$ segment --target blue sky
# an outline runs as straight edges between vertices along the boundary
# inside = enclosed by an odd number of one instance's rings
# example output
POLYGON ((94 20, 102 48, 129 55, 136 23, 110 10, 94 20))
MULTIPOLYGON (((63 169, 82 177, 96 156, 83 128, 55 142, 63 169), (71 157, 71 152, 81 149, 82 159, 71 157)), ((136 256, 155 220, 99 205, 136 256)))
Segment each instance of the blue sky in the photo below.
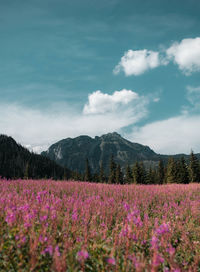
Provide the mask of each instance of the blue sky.
POLYGON ((107 1, 87 0, 17 0, 0 0, 0 127, 1 132, 12 136, 19 142, 33 149, 38 152, 47 148, 49 144, 53 143, 63 138, 78 136, 82 134, 93 136, 115 131, 134 142, 148 145, 157 152, 166 154, 187 153, 192 149, 200 153, 200 2, 196 0, 153 0, 149 1, 129 0, 111 0, 107 1))

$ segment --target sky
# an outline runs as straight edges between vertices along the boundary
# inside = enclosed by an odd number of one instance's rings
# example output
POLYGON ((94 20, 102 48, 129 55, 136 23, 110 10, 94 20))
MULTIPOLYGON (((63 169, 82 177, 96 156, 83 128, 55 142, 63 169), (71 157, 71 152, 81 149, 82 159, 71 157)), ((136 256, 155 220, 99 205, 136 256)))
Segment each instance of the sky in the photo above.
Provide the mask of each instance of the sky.
POLYGON ((165 154, 200 152, 200 0, 86 0, 0 0, 0 133, 11 136, 23 145, 37 152, 47 149, 51 144, 68 137, 76 137, 80 135, 99 136, 106 133, 115 131, 131 141, 147 145, 158 153, 165 154))

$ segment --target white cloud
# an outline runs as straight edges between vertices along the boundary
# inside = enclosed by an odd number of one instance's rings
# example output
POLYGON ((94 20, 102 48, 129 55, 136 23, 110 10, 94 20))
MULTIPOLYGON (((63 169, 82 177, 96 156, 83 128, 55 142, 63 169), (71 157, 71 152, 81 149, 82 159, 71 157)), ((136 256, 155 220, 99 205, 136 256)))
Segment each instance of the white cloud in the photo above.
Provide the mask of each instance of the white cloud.
POLYGON ((84 114, 102 114, 108 112, 112 112, 116 110, 120 105, 126 105, 130 102, 134 100, 138 100, 139 98, 138 94, 130 90, 122 89, 124 90, 119 91, 115 91, 112 95, 106 94, 108 93, 102 93, 99 89, 88 96, 88 102, 84 107, 84 111, 83 109, 84 114))
POLYGON ((187 97, 188 101, 192 104, 191 105, 195 107, 196 110, 198 106, 199 108, 200 102, 200 86, 196 87, 191 86, 187 86, 187 97))
POLYGON ((166 50, 166 53, 169 59, 171 59, 178 65, 179 69, 183 71, 186 75, 190 75, 193 72, 200 71, 200 37, 197 37, 193 39, 191 38, 187 39, 183 39, 180 43, 176 42, 170 47, 166 50))
POLYGON ((149 146, 155 151, 162 154, 165 154, 190 153, 191 149, 193 149, 195 153, 200 151, 200 116, 196 115, 191 116, 186 114, 181 114, 181 115, 164 120, 151 123, 144 126, 140 128, 135 128, 132 133, 128 136, 130 140, 144 144, 149 146))
POLYGON ((124 72, 126 76, 130 76, 132 75, 137 76, 144 73, 146 71, 150 69, 153 69, 157 67, 162 64, 162 62, 159 57, 159 52, 152 51, 145 49, 143 50, 138 50, 132 51, 134 50, 128 50, 121 59, 121 60, 118 65, 114 68, 114 74, 117 74, 121 71, 125 71, 124 72))
POLYGON ((113 94, 114 100, 117 106, 112 108, 112 111, 105 110, 105 112, 99 113, 97 110, 96 114, 84 114, 84 113, 74 109, 67 104, 61 104, 56 107, 43 110, 37 110, 14 104, 9 105, 1 103, 0 106, 0 130, 2 134, 6 134, 13 137, 15 139, 20 143, 37 152, 44 150, 46 150, 49 145, 61 139, 69 137, 75 137, 81 135, 86 135, 95 136, 114 131, 120 132, 124 127, 137 123, 142 118, 146 116, 148 112, 147 110, 148 98, 143 97, 139 97, 136 93, 128 91, 127 92, 123 91, 116 92, 113 94), (123 102, 120 104, 120 98, 123 102))
POLYGON ((141 50, 129 50, 125 52, 117 66, 114 68, 113 73, 117 74, 121 71, 123 71, 127 77, 132 75, 137 76, 142 74, 148 70, 153 69, 159 66, 164 65, 168 65, 171 60, 178 65, 179 69, 183 71, 187 76, 194 72, 200 71, 200 37, 195 37, 197 38, 192 38, 184 39, 180 42, 174 42, 169 48, 165 50, 153 51, 145 49, 141 50))

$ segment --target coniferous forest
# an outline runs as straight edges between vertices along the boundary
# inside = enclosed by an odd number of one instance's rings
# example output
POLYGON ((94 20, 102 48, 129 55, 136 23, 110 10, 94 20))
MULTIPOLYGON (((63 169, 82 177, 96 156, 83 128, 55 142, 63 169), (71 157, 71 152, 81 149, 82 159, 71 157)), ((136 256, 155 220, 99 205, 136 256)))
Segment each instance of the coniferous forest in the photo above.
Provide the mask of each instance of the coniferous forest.
POLYGON ((59 165, 45 156, 32 153, 22 146, 16 143, 15 139, 1 134, 0 139, 0 176, 9 179, 13 179, 22 178, 26 179, 31 178, 33 179, 50 178, 58 180, 66 180, 71 179, 83 181, 95 182, 113 184, 168 184, 173 183, 186 184, 194 182, 200 182, 200 163, 197 157, 191 151, 189 162, 185 161, 184 157, 174 159, 173 157, 169 157, 168 162, 165 164, 161 158, 157 166, 151 167, 146 167, 142 161, 138 161, 133 165, 127 165, 126 168, 122 168, 120 164, 116 163, 113 155, 111 154, 109 162, 109 172, 106 173, 105 168, 105 163, 102 161, 98 172, 92 173, 88 158, 85 159, 85 170, 83 174, 76 171, 71 171, 71 170, 59 165))

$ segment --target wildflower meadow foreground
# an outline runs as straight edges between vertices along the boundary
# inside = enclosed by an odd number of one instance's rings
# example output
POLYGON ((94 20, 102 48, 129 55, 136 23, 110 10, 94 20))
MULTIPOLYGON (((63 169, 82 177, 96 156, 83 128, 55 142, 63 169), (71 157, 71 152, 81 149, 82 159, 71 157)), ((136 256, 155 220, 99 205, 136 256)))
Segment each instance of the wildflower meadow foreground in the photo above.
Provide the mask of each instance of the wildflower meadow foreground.
POLYGON ((200 271, 200 184, 178 185, 116 185, 96 184, 80 182, 61 182, 49 180, 20 180, 14 181, 0 180, 0 271, 69 271, 73 272, 80 271, 175 271, 200 271))

